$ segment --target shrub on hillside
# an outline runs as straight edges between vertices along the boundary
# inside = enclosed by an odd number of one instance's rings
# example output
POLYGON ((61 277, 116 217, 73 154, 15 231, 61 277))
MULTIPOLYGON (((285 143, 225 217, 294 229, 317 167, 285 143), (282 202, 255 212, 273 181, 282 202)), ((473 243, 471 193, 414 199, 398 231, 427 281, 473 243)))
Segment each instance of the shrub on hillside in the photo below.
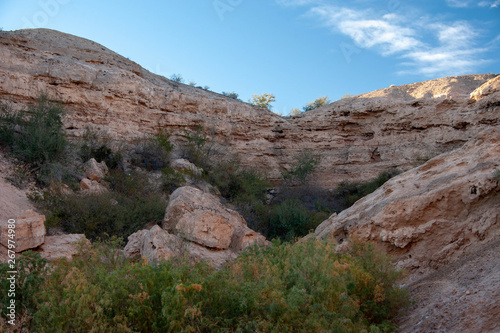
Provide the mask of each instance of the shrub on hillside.
POLYGON ((45 95, 41 95, 35 104, 30 106, 26 111, 18 112, 12 112, 3 104, 1 108, 0 123, 0 140, 2 144, 8 146, 13 154, 20 160, 35 167, 39 167, 45 163, 55 161, 63 155, 67 142, 63 131, 61 118, 64 111, 61 104, 51 101, 45 95))
POLYGON ((314 101, 310 102, 305 106, 303 107, 303 111, 305 112, 313 110, 320 107, 328 104, 331 103, 327 95, 322 97, 318 98, 314 101))
POLYGON ((393 170, 391 171, 383 172, 376 178, 371 181, 363 183, 357 182, 351 182, 345 181, 338 185, 334 192, 335 197, 339 200, 341 204, 342 210, 347 208, 353 205, 357 201, 363 197, 375 191, 387 181, 401 172, 397 170, 393 170))
POLYGON ((69 233, 82 233, 92 240, 114 236, 125 238, 144 227, 148 223, 163 219, 166 207, 166 202, 161 193, 153 189, 146 176, 136 173, 126 174, 119 170, 111 170, 110 175, 105 178, 110 187, 110 191, 105 193, 84 195, 76 194, 60 194, 46 191, 38 203, 42 206, 46 213, 48 226, 59 226, 69 233))
POLYGON ((258 107, 264 108, 269 110, 273 109, 272 108, 271 102, 272 103, 276 101, 274 94, 264 93, 261 95, 254 94, 250 100, 249 99, 249 103, 258 107))
POLYGON ((317 165, 319 164, 319 160, 313 154, 311 150, 305 150, 295 155, 290 170, 282 173, 282 176, 286 183, 287 182, 297 183, 304 184, 310 178, 316 169, 317 165))
POLYGON ((83 139, 80 148, 79 154, 82 161, 85 162, 93 158, 99 163, 104 161, 108 167, 112 169, 119 167, 122 163, 122 155, 118 152, 113 151, 110 147, 110 139, 106 135, 88 127, 87 127, 83 136, 83 139))
POLYGON ((150 139, 137 145, 134 150, 131 161, 133 164, 147 170, 160 170, 168 166, 170 162, 170 154, 173 149, 173 145, 170 141, 170 134, 166 131, 160 131, 150 139))
POLYGON ((321 241, 309 241, 293 245, 276 243, 271 247, 251 249, 219 271, 203 263, 192 265, 179 259, 150 266, 144 262, 131 262, 117 258, 115 249, 109 245, 96 244, 86 248, 71 262, 61 261, 34 296, 38 301, 32 325, 34 331, 57 332, 119 331, 128 332, 306 332, 330 331, 343 332, 388 332, 395 329, 392 320, 397 312, 406 304, 406 294, 395 285, 400 273, 394 270, 386 258, 367 245, 357 245, 347 254, 335 253, 335 246, 321 241))
POLYGON ((222 92, 221 94, 227 97, 237 100, 239 100, 239 95, 237 93, 233 92, 222 92))

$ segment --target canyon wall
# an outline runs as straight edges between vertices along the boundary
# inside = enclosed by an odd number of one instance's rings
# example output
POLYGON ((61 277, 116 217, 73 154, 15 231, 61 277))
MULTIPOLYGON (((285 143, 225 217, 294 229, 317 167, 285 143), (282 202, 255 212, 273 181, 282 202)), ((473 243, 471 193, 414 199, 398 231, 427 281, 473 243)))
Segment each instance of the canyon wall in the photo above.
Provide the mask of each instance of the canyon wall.
POLYGON ((295 117, 283 118, 271 112, 216 93, 174 82, 145 70, 137 64, 92 41, 51 30, 35 29, 0 33, 0 99, 14 109, 20 109, 33 102, 42 92, 65 102, 68 112, 64 122, 67 133, 72 137, 81 137, 88 126, 107 134, 111 139, 133 143, 164 128, 168 129, 178 143, 184 142, 184 130, 200 125, 214 134, 214 139, 229 153, 238 153, 244 165, 268 172, 272 179, 279 180, 281 171, 289 168, 294 156, 302 150, 311 149, 321 160, 313 181, 322 186, 330 189, 343 180, 366 180, 376 177, 380 172, 394 168, 406 170, 438 154, 457 148, 485 129, 498 126, 500 97, 496 75, 482 74, 451 77, 384 89, 342 100, 295 117))

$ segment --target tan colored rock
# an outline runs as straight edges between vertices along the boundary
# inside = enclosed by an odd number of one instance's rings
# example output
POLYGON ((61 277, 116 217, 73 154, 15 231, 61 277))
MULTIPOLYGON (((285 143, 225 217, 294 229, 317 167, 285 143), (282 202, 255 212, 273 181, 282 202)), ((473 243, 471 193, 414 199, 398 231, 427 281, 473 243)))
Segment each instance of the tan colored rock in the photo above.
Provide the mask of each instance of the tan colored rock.
MULTIPOLYGON (((46 235, 45 222, 45 216, 39 214, 32 210, 27 210, 15 219, 15 240, 15 251, 20 252, 37 247, 43 243, 46 235)), ((3 223, 0 227, 0 242, 3 246, 8 247, 8 240, 11 239, 8 232, 9 228, 7 223, 3 223)))
POLYGON ((357 202, 351 207, 338 215, 334 215, 320 225, 315 232, 316 237, 323 238, 333 237, 340 244, 352 237, 377 243, 384 247, 393 258, 399 267, 406 269, 416 277, 455 261, 476 250, 500 236, 500 201, 498 195, 500 189, 497 171, 500 167, 500 131, 494 130, 485 132, 461 148, 434 158, 421 166, 393 178, 376 191, 357 202))
POLYGON ((171 167, 176 170, 187 174, 191 174, 194 176, 200 176, 203 172, 203 170, 192 163, 185 159, 175 159, 175 160, 171 162, 171 167))
POLYGON ((178 251, 182 240, 175 236, 170 234, 157 225, 148 230, 141 230, 133 234, 128 237, 128 242, 124 249, 124 254, 126 258, 137 259, 144 257, 151 262, 157 262, 163 260, 167 260, 174 256, 178 251))
POLYGON ((185 130, 200 125, 214 133, 214 140, 229 153, 240 155, 242 166, 262 170, 277 182, 281 177, 281 170, 289 168, 296 153, 306 149, 313 150, 321 159, 314 177, 318 186, 331 189, 344 180, 366 181, 375 178, 379 173, 396 167, 405 170, 412 168, 418 161, 455 149, 485 129, 498 126, 498 93, 493 93, 475 103, 470 103, 469 94, 497 75, 481 74, 450 77, 388 88, 342 100, 292 118, 282 118, 266 110, 208 91, 176 83, 147 71, 135 63, 92 41, 46 29, 31 29, 11 32, 0 32, 0 94, 8 97, 14 108, 19 109, 34 101, 39 91, 45 91, 52 97, 67 101, 71 111, 64 120, 68 136, 81 137, 89 124, 99 131, 105 131, 111 139, 132 143, 145 136, 157 133, 159 128, 170 131, 176 144, 185 143, 185 130))
POLYGON ((221 267, 228 261, 237 257, 238 253, 253 245, 269 245, 264 236, 248 228, 244 219, 236 212, 224 207, 217 198, 194 187, 187 186, 178 189, 172 193, 162 226, 154 225, 150 230, 141 230, 129 236, 124 252, 125 257, 136 259, 144 257, 151 261, 167 260, 173 257, 183 257, 187 255, 193 261, 206 261, 214 267, 221 267))
POLYGON ((222 250, 210 249, 192 242, 187 241, 174 235, 170 234, 157 225, 149 230, 141 230, 128 237, 128 242, 124 249, 124 257, 134 259, 146 258, 150 262, 157 262, 170 259, 174 257, 181 258, 187 255, 193 262, 206 261, 211 265, 215 267, 222 267, 228 261, 237 257, 236 253, 230 250, 222 250))
POLYGON ((91 242, 82 234, 65 234, 67 235, 46 236, 43 244, 39 248, 38 252, 40 252, 41 257, 47 259, 48 261, 52 261, 64 258, 71 261, 74 255, 78 254, 80 244, 87 245, 91 242))
POLYGON ((470 98, 475 100, 478 101, 484 98, 485 97, 492 95, 492 94, 500 92, 500 75, 489 80, 485 83, 476 89, 470 94, 470 98))
POLYGON ((246 223, 238 213, 223 207, 219 200, 212 195, 190 186, 179 188, 172 193, 165 215, 162 227, 170 232, 179 236, 207 247, 218 249, 226 249, 230 246, 235 227, 246 223))
POLYGON ((92 158, 84 164, 84 170, 86 178, 90 179, 90 180, 98 182, 98 183, 102 181, 105 176, 108 172, 108 169, 105 162, 103 160, 100 164, 93 158, 92 158))
POLYGON ((105 186, 101 184, 96 181, 85 178, 80 181, 80 189, 86 193, 91 194, 99 194, 108 191, 108 190, 105 186))

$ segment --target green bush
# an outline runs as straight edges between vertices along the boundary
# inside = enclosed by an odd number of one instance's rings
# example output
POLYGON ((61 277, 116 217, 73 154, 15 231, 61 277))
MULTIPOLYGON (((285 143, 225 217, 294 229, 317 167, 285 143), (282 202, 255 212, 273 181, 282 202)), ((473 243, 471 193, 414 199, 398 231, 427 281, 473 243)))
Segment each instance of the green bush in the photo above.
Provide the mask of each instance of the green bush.
POLYGON ((223 95, 230 98, 237 100, 239 100, 238 96, 240 96, 237 93, 233 92, 222 92, 222 96, 223 95))
POLYGON ((301 236, 305 236, 317 226, 312 225, 309 214, 309 209, 308 211, 298 199, 287 199, 280 204, 273 207, 272 212, 269 218, 269 229, 267 233, 268 237, 273 238, 279 237, 284 240, 289 241, 301 236))
POLYGON ((249 101, 249 103, 255 106, 263 108, 270 110, 272 109, 272 107, 271 103, 276 102, 274 94, 264 93, 261 95, 256 95, 255 93, 249 101))
POLYGON ((363 197, 373 192, 381 186, 387 181, 401 172, 397 170, 391 170, 393 171, 384 172, 380 174, 377 178, 371 181, 364 183, 343 181, 336 189, 334 194, 336 198, 340 201, 342 209, 341 210, 345 209, 353 205, 357 201, 363 197))
POLYGON ((173 149, 173 145, 170 141, 170 134, 166 131, 161 131, 150 139, 136 146, 131 161, 135 165, 147 170, 160 170, 166 167, 170 164, 170 154, 173 149))
POLYGON ((83 140, 80 149, 79 153, 81 158, 84 163, 94 157, 98 163, 104 161, 108 167, 112 169, 119 167, 122 163, 122 155, 118 152, 113 151, 109 146, 110 139, 104 134, 100 133, 97 131, 87 127, 83 136, 83 140))
POLYGON ((304 184, 312 175, 316 169, 317 165, 319 164, 319 160, 313 155, 312 151, 308 150, 305 150, 301 152, 294 156, 294 160, 291 166, 291 169, 281 174, 286 183, 287 182, 297 183, 304 184))
POLYGON ((113 236, 126 237, 142 228, 150 222, 162 220, 166 209, 166 201, 162 194, 154 190, 145 175, 134 173, 129 175, 117 170, 111 170, 110 175, 105 178, 110 187, 109 192, 85 195, 75 194, 59 194, 47 191, 39 201, 47 216, 47 226, 59 226, 69 233, 83 233, 88 238, 93 240, 113 236))
POLYGON ((171 193, 176 189, 184 185, 186 181, 186 176, 185 174, 170 167, 166 167, 162 169, 162 188, 165 192, 170 193, 171 193))
POLYGON ((204 263, 193 265, 181 260, 174 260, 155 265, 118 259, 112 246, 99 244, 86 248, 70 263, 60 262, 35 295, 39 301, 32 326, 36 331, 53 332, 236 332, 311 332, 326 331, 349 332, 389 332, 396 328, 391 321, 399 309, 406 304, 407 295, 394 285, 400 275, 389 263, 387 258, 366 245, 355 245, 349 254, 337 254, 333 245, 319 241, 309 241, 293 245, 276 243, 268 248, 254 248, 220 270, 215 270, 204 263))
POLYGON ((305 112, 313 110, 320 107, 328 104, 331 103, 327 95, 322 97, 318 98, 314 101, 310 102, 305 106, 303 107, 303 111, 305 112))
POLYGON ((10 112, 6 106, 2 106, 2 111, 0 119, 0 139, 2 144, 8 146, 12 152, 18 159, 35 167, 39 167, 45 163, 55 161, 61 157, 67 145, 67 142, 63 131, 61 118, 64 111, 62 105, 49 100, 47 96, 43 95, 38 99, 36 104, 32 105, 24 112, 10 112))

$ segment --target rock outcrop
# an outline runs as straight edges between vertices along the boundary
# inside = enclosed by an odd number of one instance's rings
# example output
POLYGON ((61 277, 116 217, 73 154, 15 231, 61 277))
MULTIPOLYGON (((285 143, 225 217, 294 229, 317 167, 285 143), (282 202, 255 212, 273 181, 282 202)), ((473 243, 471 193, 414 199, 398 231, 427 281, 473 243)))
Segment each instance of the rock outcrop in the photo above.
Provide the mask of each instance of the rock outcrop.
POLYGON ((187 254, 195 260, 206 260, 214 266, 219 267, 229 260, 235 258, 238 253, 255 244, 266 245, 265 237, 247 227, 246 223, 239 213, 224 207, 216 197, 193 187, 187 186, 180 188, 173 192, 166 210, 165 217, 161 227, 156 225, 149 230, 142 230, 128 237, 128 243, 124 250, 125 256, 131 258, 144 257, 151 261, 166 260, 176 256, 187 254))
POLYGON ((44 242, 36 251, 40 253, 41 257, 47 259, 48 261, 52 261, 64 258, 71 261, 74 255, 78 254, 79 248, 79 243, 90 244, 90 241, 86 239, 85 235, 81 234, 65 234, 67 235, 62 235, 46 236, 44 242))
POLYGON ((178 144, 185 142, 185 130, 200 125, 214 133, 214 140, 227 148, 228 153, 239 153, 243 167, 259 168, 275 180, 280 179, 282 170, 290 167, 295 154, 303 150, 310 149, 321 158, 315 178, 320 187, 332 188, 343 180, 368 180, 376 177, 380 172, 394 168, 409 169, 422 160, 459 147, 485 129, 498 126, 498 86, 492 85, 481 94, 487 97, 475 102, 477 98, 469 99, 469 94, 496 76, 491 74, 458 76, 389 88, 343 100, 291 118, 282 118, 270 112, 216 93, 177 83, 146 71, 135 63, 94 42, 55 31, 43 29, 0 32, 0 94, 14 109, 20 109, 35 100, 41 90, 67 103, 69 111, 64 121, 67 134, 80 138, 88 126, 105 133, 112 139, 133 143, 161 129, 169 130, 178 144))
POLYGON ((364 241, 374 242, 384 247, 400 268, 405 268, 410 274, 415 279, 463 257, 479 249, 500 236, 500 131, 493 130, 485 132, 459 149, 439 156, 418 167, 393 178, 376 191, 355 203, 353 206, 337 215, 333 215, 316 229, 315 236, 321 238, 333 237, 340 244, 352 236, 364 241))
MULTIPOLYGON (((27 210, 17 217, 13 219, 15 228, 13 228, 14 232, 15 252, 20 252, 37 247, 44 242, 46 232, 45 225, 45 216, 39 214, 32 210, 27 210)), ((0 225, 0 244, 7 248, 9 244, 8 241, 10 239, 8 230, 8 224, 5 222, 0 225)))
POLYGON ((84 164, 83 169, 85 176, 80 182, 80 188, 84 193, 89 194, 97 194, 102 193, 108 191, 107 187, 103 185, 102 181, 108 172, 107 164, 103 160, 99 163, 93 158, 92 158, 84 164))

